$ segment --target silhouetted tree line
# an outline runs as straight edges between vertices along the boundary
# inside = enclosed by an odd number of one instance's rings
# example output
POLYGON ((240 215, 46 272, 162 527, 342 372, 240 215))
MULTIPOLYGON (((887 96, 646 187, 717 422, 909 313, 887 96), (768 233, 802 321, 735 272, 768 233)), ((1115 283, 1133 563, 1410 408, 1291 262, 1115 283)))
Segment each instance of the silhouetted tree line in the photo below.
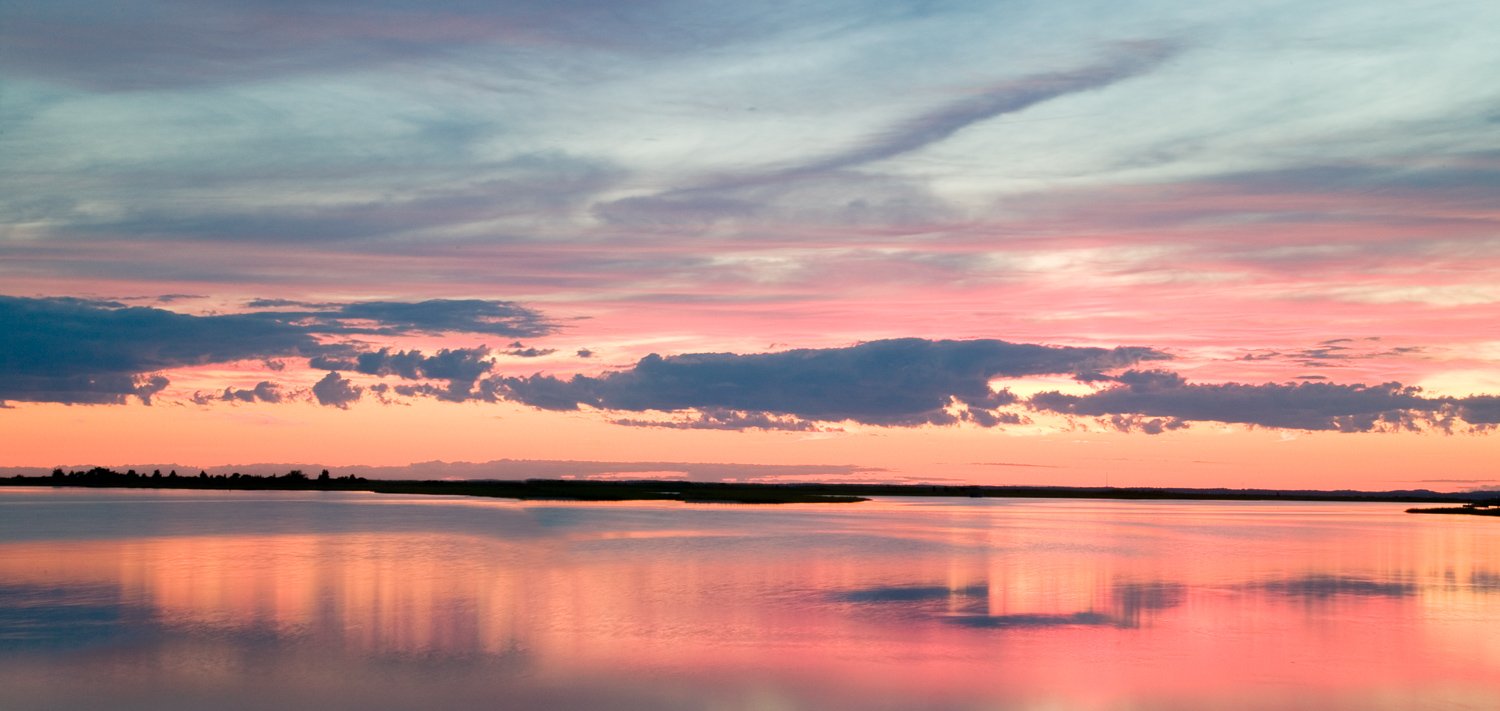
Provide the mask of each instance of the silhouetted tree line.
POLYGON ((351 475, 333 477, 326 468, 314 478, 299 469, 294 469, 279 475, 260 475, 235 472, 228 474, 210 474, 202 469, 195 475, 181 475, 174 469, 165 474, 158 469, 148 474, 131 469, 123 473, 104 467, 95 467, 87 470, 71 471, 56 467, 48 477, 27 477, 19 474, 11 478, 12 483, 46 483, 60 486, 144 488, 221 489, 332 490, 362 488, 367 479, 351 475))
POLYGON ((902 484, 697 482, 669 480, 614 481, 594 480, 373 480, 352 476, 334 477, 325 469, 315 478, 296 468, 282 475, 224 474, 211 475, 201 470, 195 475, 180 475, 174 470, 164 475, 158 470, 148 474, 97 467, 83 471, 54 470, 50 476, 0 478, 0 485, 148 488, 284 490, 338 490, 401 494, 463 495, 538 500, 672 500, 705 503, 838 503, 862 501, 871 496, 1012 497, 1146 499, 1320 501, 1370 501, 1469 504, 1473 506, 1414 511, 1421 513, 1474 513, 1500 516, 1500 495, 1495 492, 1444 493, 1425 490, 1401 490, 1384 492, 1295 490, 999 486, 902 484))

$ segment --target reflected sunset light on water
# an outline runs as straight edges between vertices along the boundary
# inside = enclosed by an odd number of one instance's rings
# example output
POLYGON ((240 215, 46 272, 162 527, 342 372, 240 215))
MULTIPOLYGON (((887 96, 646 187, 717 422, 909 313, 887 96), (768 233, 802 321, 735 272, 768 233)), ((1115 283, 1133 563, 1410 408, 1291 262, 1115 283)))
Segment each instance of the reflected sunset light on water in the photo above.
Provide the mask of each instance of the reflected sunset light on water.
MULTIPOLYGON (((1500 532, 1486 520, 1410 517, 1391 504, 896 500, 845 506, 518 503, 344 494, 254 494, 252 503, 221 495, 199 496, 221 525, 213 535, 133 535, 121 529, 0 544, 0 592, 8 609, 0 662, 6 708, 84 708, 114 687, 126 702, 172 708, 180 688, 198 689, 208 699, 259 683, 257 709, 357 691, 334 706, 401 704, 408 696, 364 693, 407 678, 442 707, 461 707, 486 694, 516 695, 557 708, 587 708, 595 692, 673 708, 965 708, 1270 708, 1296 701, 1331 708, 1408 708, 1418 700, 1479 709, 1500 699, 1500 644, 1487 632, 1500 617, 1500 532), (80 672, 64 692, 46 682, 80 672), (291 520, 308 530, 268 534, 291 520)), ((193 495, 60 493, 3 497, 7 533, 24 530, 28 516, 84 515, 103 503, 132 509, 145 522, 193 495)))

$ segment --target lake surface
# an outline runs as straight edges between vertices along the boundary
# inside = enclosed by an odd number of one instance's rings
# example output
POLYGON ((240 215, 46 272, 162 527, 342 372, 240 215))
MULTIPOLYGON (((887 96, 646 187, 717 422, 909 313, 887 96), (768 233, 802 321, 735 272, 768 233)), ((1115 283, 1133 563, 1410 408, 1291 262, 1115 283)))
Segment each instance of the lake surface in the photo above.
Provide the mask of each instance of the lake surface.
POLYGON ((1405 515, 1400 504, 922 499, 788 506, 556 503, 323 492, 232 492, 0 489, 0 709, 547 709, 770 711, 897 709, 1500 709, 1500 519, 1405 515))

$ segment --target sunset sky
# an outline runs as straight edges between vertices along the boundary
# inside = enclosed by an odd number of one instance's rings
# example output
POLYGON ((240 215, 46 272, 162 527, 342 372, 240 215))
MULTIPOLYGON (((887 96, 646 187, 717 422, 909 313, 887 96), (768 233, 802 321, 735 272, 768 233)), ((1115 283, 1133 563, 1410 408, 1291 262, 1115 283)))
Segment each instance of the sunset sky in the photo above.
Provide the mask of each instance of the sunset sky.
POLYGON ((418 476, 678 475, 708 478, 1454 490, 1500 485, 1500 104, 1500 3, 1488 2, 817 2, 512 2, 383 0, 17 0, 0 6, 0 466, 298 463, 331 467, 543 459, 491 469, 416 465, 418 476))

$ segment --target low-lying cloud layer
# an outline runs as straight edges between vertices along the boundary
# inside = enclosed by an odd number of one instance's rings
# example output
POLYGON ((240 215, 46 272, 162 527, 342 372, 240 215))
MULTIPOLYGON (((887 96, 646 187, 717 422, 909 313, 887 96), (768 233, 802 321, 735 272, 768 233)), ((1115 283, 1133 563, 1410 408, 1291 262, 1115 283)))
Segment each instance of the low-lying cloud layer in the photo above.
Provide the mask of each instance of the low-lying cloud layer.
POLYGON ((1111 349, 1046 346, 991 340, 953 341, 909 338, 869 342, 845 348, 804 349, 762 354, 701 353, 666 357, 652 354, 628 369, 598 376, 575 376, 567 380, 548 375, 491 378, 481 386, 496 397, 551 410, 572 410, 584 406, 613 411, 727 411, 786 415, 809 420, 900 426, 955 423, 971 418, 965 410, 988 410, 1015 402, 1009 392, 991 390, 989 383, 995 378, 1078 373, 1125 367, 1146 360, 1162 360, 1168 355, 1148 348, 1124 347, 1111 349))
MULTIPOLYGON (((391 336, 453 332, 529 337, 550 333, 555 327, 535 310, 509 302, 480 300, 322 304, 296 311, 260 310, 228 315, 193 315, 101 299, 0 297, 0 400, 81 404, 122 403, 131 395, 147 402, 170 383, 161 371, 198 365, 284 358, 329 358, 351 353, 357 347, 336 339, 353 335, 391 336)), ((364 355, 373 369, 418 367, 429 376, 472 383, 474 364, 466 353, 444 351, 413 366, 378 363, 382 359, 401 358, 385 351, 364 355)), ((226 390, 222 400, 277 402, 274 387, 257 387, 251 391, 226 390)), ((318 401, 343 406, 353 401, 349 391, 328 385, 318 401)), ((261 307, 288 305, 262 301, 261 307)))
POLYGON ((1032 409, 1069 415, 1099 417, 1117 428, 1155 433, 1205 421, 1313 431, 1367 432, 1371 431, 1418 430, 1431 427, 1449 431, 1461 421, 1484 429, 1500 423, 1500 398, 1491 395, 1462 398, 1423 396, 1421 389, 1393 382, 1374 385, 1349 385, 1319 382, 1248 384, 1192 384, 1176 373, 1158 370, 1132 371, 1110 378, 1117 384, 1087 395, 1071 395, 1054 391, 1037 394, 1026 403, 1032 409))
POLYGON ((283 310, 255 312, 246 316, 275 322, 294 322, 311 333, 377 335, 435 334, 451 332, 486 334, 509 337, 533 337, 551 333, 556 327, 537 311, 515 303, 503 301, 438 299, 415 302, 372 301, 341 304, 315 304, 270 300, 251 301, 251 306, 297 306, 303 310, 283 310))
POLYGON ((446 388, 430 388, 419 386, 396 386, 397 393, 408 395, 432 395, 441 399, 458 402, 469 399, 476 380, 491 370, 494 364, 489 358, 490 350, 483 346, 474 348, 442 349, 430 357, 417 350, 393 351, 388 348, 356 354, 351 358, 324 357, 311 359, 310 366, 333 370, 349 370, 364 374, 383 377, 393 375, 405 380, 444 380, 448 382, 446 388))
POLYGON ((1279 383, 1192 383, 1176 372, 1139 366, 1172 359, 1162 350, 1137 346, 1111 348, 1054 346, 993 340, 888 339, 841 347, 744 354, 726 353, 650 354, 627 368, 597 374, 516 376, 496 372, 498 358, 536 358, 554 351, 513 341, 497 352, 484 346, 436 350, 399 349, 350 339, 458 332, 528 338, 548 335, 556 329, 541 313, 511 302, 478 300, 328 304, 258 301, 253 312, 227 315, 193 315, 105 300, 0 297, 0 328, 10 336, 0 343, 0 401, 114 404, 133 396, 148 404, 168 388, 172 369, 258 360, 283 379, 288 360, 324 373, 314 382, 305 369, 301 388, 265 379, 248 388, 231 385, 188 396, 197 405, 312 402, 348 410, 366 398, 384 405, 412 398, 518 403, 546 411, 597 410, 619 425, 683 429, 820 431, 846 423, 890 427, 974 425, 980 427, 1022 426, 1047 415, 1124 431, 1158 434, 1206 422, 1309 431, 1488 431, 1500 424, 1500 395, 1437 396, 1395 381, 1371 385, 1320 381, 1279 383), (1069 376, 1087 389, 1044 391, 1025 397, 991 384, 999 379, 1069 376))
POLYGON ((244 402, 251 403, 255 402, 278 403, 282 402, 284 396, 279 385, 269 381, 262 381, 252 388, 248 389, 239 389, 227 386, 221 393, 195 393, 192 398, 195 403, 205 405, 216 401, 231 402, 244 402))
POLYGON ((1054 347, 991 340, 939 341, 899 339, 838 348, 749 355, 696 354, 668 357, 652 355, 623 371, 564 379, 548 375, 488 378, 477 385, 484 398, 516 401, 546 410, 572 410, 585 406, 611 412, 687 413, 670 419, 620 418, 616 424, 687 429, 773 429, 803 431, 822 429, 816 424, 847 422, 883 426, 953 425, 966 422, 983 427, 1028 425, 1028 414, 1054 414, 1123 431, 1157 434, 1208 422, 1294 430, 1353 432, 1490 430, 1500 423, 1500 396, 1480 395, 1460 398, 1425 395, 1420 388, 1393 382, 1373 385, 1318 382, 1194 384, 1167 370, 1127 370, 1114 376, 1105 372, 1170 357, 1159 351, 1134 346, 1110 349, 1054 347), (989 385, 996 378, 1057 375, 1068 374, 1099 389, 1083 395, 1049 390, 1024 399, 989 385))
POLYGON ((35 299, 0 296, 0 369, 0 400, 76 403, 118 403, 133 395, 145 400, 168 384, 156 371, 199 364, 311 354, 321 348, 310 329, 255 315, 192 316, 155 308, 126 306, 122 303, 64 298, 35 299))

